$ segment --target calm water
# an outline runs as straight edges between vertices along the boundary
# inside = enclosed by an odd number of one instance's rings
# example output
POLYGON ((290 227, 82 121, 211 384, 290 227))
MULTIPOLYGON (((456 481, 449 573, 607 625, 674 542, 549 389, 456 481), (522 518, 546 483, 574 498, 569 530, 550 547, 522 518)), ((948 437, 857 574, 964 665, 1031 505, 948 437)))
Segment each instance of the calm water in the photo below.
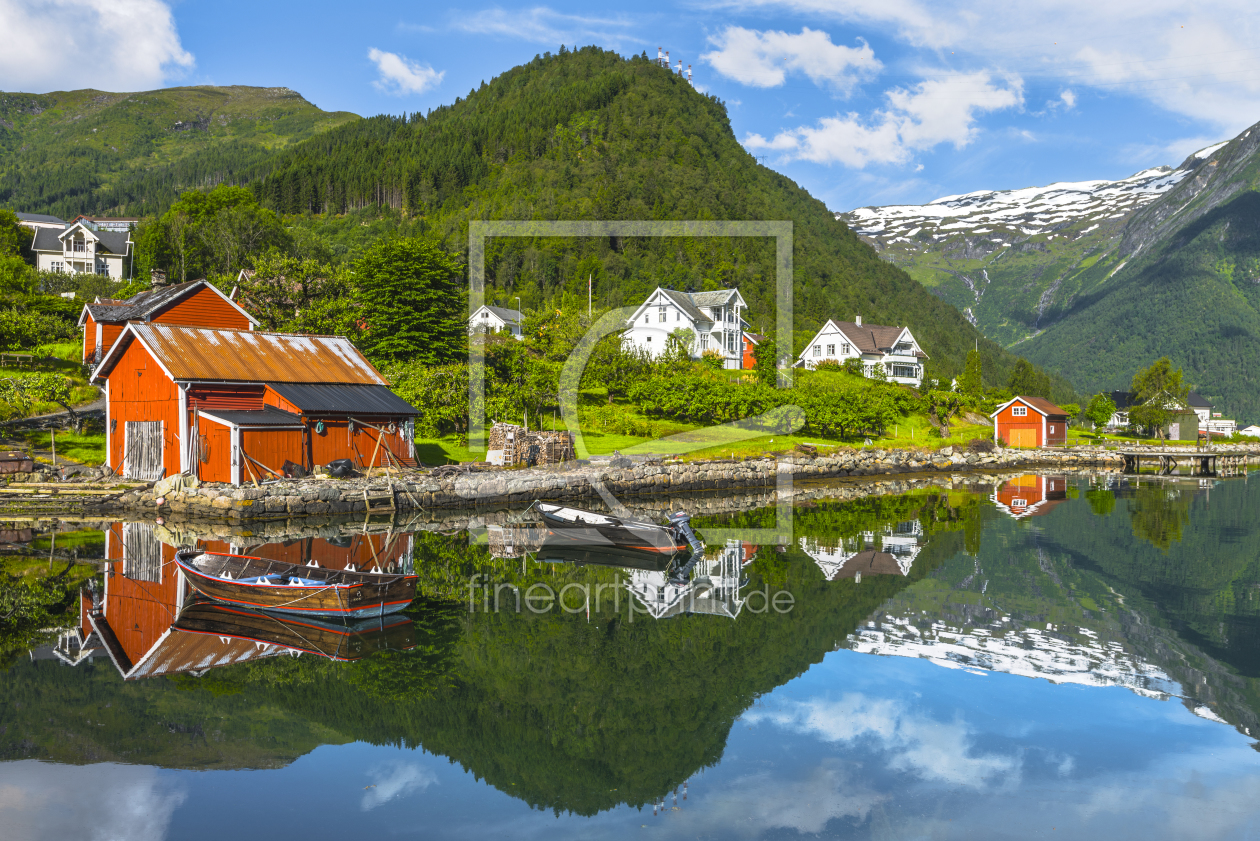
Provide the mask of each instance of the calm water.
MULTIPOLYGON (((786 532, 772 509, 696 519, 712 550, 685 587, 658 571, 557 561, 527 528, 443 534, 380 524, 320 526, 260 546, 257 536, 119 523, 59 537, 61 548, 102 559, 93 595, 117 644, 110 648, 90 622, 47 637, 30 653, 12 647, 0 683, 0 822, 5 839, 207 839, 392 837, 653 838, 1252 838, 1260 831, 1260 668, 1260 487, 1254 479, 1178 480, 1029 476, 994 485, 939 487, 849 502, 818 500, 796 507, 786 532), (415 569, 422 598, 398 620, 339 630, 261 619, 249 626, 199 614, 169 562, 174 545, 195 543, 327 565, 415 569), (517 613, 515 591, 537 596, 517 613)), ((46 535, 13 533, 36 553, 54 551, 46 535)))

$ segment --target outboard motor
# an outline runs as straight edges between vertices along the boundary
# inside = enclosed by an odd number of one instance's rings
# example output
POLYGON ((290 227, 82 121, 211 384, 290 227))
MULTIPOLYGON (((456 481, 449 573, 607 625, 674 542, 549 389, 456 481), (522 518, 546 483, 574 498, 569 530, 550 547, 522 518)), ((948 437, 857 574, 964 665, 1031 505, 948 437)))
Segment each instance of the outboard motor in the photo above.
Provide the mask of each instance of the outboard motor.
POLYGON ((679 512, 670 517, 669 524, 675 534, 686 539, 692 550, 693 556, 704 556, 705 546, 696 535, 690 525, 690 515, 684 512, 679 512))

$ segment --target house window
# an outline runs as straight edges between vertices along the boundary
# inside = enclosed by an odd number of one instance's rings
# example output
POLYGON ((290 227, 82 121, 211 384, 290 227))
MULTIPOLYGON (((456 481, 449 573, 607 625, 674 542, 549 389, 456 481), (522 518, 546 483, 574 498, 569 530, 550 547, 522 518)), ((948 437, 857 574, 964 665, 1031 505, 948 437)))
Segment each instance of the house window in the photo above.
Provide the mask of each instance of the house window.
POLYGON ((52 261, 51 264, 51 271, 59 273, 63 273, 65 269, 65 263, 61 261, 52 261))
POLYGON ((109 273, 108 268, 108 264, 104 262, 98 262, 96 265, 96 275, 108 277, 109 273))
POLYGON ((900 353, 910 353, 914 350, 911 344, 904 342, 900 342, 895 347, 895 352, 900 353))
POLYGON ((842 353, 847 355, 851 352, 851 348, 850 344, 846 342, 847 343, 842 343, 842 353))
POLYGON ((1023 508, 1027 507, 1028 503, 1026 499, 1014 498, 1011 503, 1011 508, 1023 508))
POLYGON ((1027 414, 1027 407, 1017 406, 1012 408, 1012 416, 1019 417, 1025 417, 1027 414))
POLYGON ((676 319, 675 317, 676 322, 681 320, 681 311, 676 311, 675 313, 676 319))
POLYGON ((735 334, 731 333, 727 333, 726 349, 731 352, 735 352, 735 334))
POLYGON ((667 321, 667 316, 665 308, 660 308, 659 313, 658 321, 663 323, 667 321))
POLYGON ((645 314, 645 318, 644 323, 649 325, 650 321, 650 315, 645 314))
POLYGON ((646 342, 649 343, 652 341, 652 337, 651 336, 647 336, 649 337, 646 337, 646 342))
POLYGON ((835 344, 829 344, 826 351, 828 356, 835 356, 835 344))
POLYGON ((893 376, 901 378, 914 378, 917 374, 917 367, 912 365, 894 364, 892 367, 893 376))
POLYGON ((708 344, 707 340, 709 336, 706 334, 700 334, 699 339, 699 345, 702 350, 707 348, 708 344))
POLYGON ((483 311, 481 314, 481 318, 485 319, 488 318, 489 313, 483 311))
POLYGON ((816 344, 813 348, 813 357, 821 357, 821 346, 816 344))
POLYGON ((1055 431, 1055 426, 1053 425, 1049 425, 1049 433, 1053 434, 1055 431))

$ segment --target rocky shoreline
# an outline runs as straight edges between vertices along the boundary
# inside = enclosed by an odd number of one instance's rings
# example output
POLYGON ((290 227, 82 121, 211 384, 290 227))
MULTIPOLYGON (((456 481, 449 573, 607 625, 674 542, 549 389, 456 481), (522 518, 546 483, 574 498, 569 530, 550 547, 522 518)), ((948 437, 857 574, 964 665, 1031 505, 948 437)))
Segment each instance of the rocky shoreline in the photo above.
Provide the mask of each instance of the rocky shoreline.
MULTIPOLYGON (((693 462, 618 457, 566 463, 542 468, 506 469, 477 465, 461 465, 386 477, 378 473, 369 479, 306 479, 269 483, 257 488, 212 484, 173 490, 161 485, 137 488, 91 505, 92 513, 124 513, 149 516, 170 514, 199 519, 264 520, 319 515, 392 513, 441 509, 475 509, 531 502, 535 499, 576 503, 599 500, 612 505, 614 500, 761 489, 781 489, 797 481, 845 478, 884 477, 913 473, 996 472, 1025 468, 1078 470, 1091 467, 1117 471, 1122 463, 1119 453, 1094 446, 1060 450, 1021 450, 999 449, 986 453, 947 448, 934 452, 870 449, 844 450, 828 455, 782 454, 774 458, 693 462)), ((1251 462, 1260 457, 1259 444, 1223 447, 1231 452, 1247 451, 1251 462)))

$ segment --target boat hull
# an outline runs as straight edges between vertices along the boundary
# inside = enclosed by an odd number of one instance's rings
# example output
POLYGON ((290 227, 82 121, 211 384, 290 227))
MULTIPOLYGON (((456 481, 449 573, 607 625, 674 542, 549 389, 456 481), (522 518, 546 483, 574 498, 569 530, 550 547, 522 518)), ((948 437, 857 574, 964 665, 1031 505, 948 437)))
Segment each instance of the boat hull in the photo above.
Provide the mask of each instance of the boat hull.
POLYGON ((175 557, 188 582, 198 593, 208 598, 245 607, 301 615, 361 618, 386 615, 403 610, 414 600, 417 577, 413 575, 394 575, 311 569, 244 556, 213 555, 221 568, 234 575, 231 579, 202 568, 192 558, 206 555, 180 552, 175 557), (273 574, 280 570, 297 571, 301 576, 324 580, 308 585, 246 583, 240 579, 273 574))
POLYGON ((276 615, 272 613, 211 600, 198 601, 186 605, 179 614, 172 628, 189 633, 246 640, 314 654, 338 661, 353 661, 379 651, 411 649, 416 645, 414 623, 405 617, 391 615, 353 622, 343 622, 318 616, 276 615))

